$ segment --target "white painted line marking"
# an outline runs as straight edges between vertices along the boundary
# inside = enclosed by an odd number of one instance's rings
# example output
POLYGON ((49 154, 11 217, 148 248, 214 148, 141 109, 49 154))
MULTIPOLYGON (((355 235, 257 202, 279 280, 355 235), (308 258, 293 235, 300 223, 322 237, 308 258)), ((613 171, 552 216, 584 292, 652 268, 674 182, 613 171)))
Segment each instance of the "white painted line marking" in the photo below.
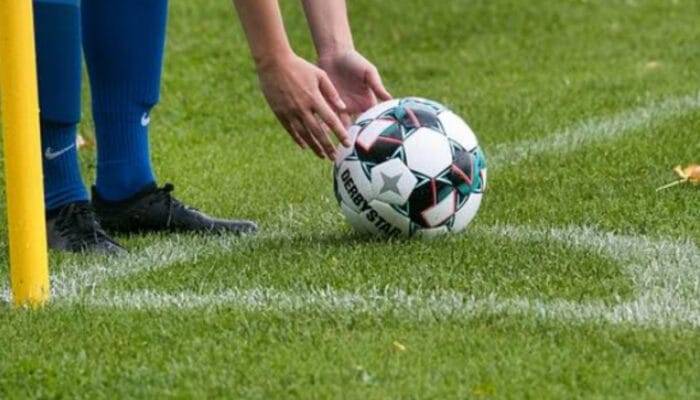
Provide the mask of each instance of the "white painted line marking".
POLYGON ((414 292, 410 294, 398 289, 375 290, 361 293, 327 289, 311 289, 303 293, 265 288, 234 289, 212 294, 201 294, 186 292, 172 294, 147 291, 105 294, 87 299, 88 306, 100 308, 139 309, 208 309, 227 307, 259 312, 292 312, 367 313, 373 315, 394 315, 411 319, 454 318, 466 319, 486 315, 508 315, 529 316, 545 320, 566 321, 577 323, 594 322, 622 323, 646 326, 675 326, 679 325, 700 326, 700 314, 697 308, 678 308, 675 299, 658 298, 654 301, 643 300, 610 307, 602 302, 580 303, 562 300, 545 301, 537 299, 517 298, 502 298, 494 296, 477 297, 450 291, 414 292))
MULTIPOLYGON (((189 293, 171 294, 146 291, 122 294, 99 291, 99 285, 109 280, 194 260, 198 255, 231 250, 239 241, 235 238, 206 239, 193 248, 191 242, 180 242, 181 238, 160 242, 136 254, 118 259, 104 261, 102 265, 90 265, 88 261, 64 267, 65 272, 52 278, 56 305, 78 303, 102 307, 155 308, 167 307, 186 308, 224 305, 248 308, 295 309, 329 308, 333 310, 361 310, 377 312, 388 309, 404 309, 409 312, 478 314, 483 312, 526 314, 549 318, 583 321, 598 320, 664 325, 682 323, 700 327, 700 253, 694 243, 687 241, 654 240, 642 237, 619 236, 583 228, 541 230, 524 227, 501 226, 481 229, 482 233, 502 235, 518 240, 544 239, 561 241, 597 250, 625 265, 633 280, 638 296, 635 300, 610 307, 598 302, 581 303, 524 299, 500 299, 494 296, 478 299, 448 291, 440 291, 407 295, 399 289, 376 292, 355 293, 336 291, 332 289, 311 289, 306 293, 294 293, 267 288, 233 289, 222 293, 205 295, 189 293)), ((585 121, 561 132, 540 139, 496 146, 490 161, 497 166, 512 165, 531 156, 554 152, 565 153, 591 143, 613 139, 641 128, 655 126, 666 120, 700 108, 700 93, 656 102, 615 115, 611 118, 585 121)), ((9 292, 6 284, 0 287, 0 300, 9 301, 9 292)), ((280 226, 291 226, 294 210, 290 209, 289 221, 281 221, 280 226)), ((283 238, 286 234, 280 232, 277 236, 283 238)))
POLYGON ((589 228, 543 229, 508 226, 497 226, 473 231, 474 235, 496 235, 519 241, 552 240, 591 250, 623 264, 635 285, 636 298, 616 305, 607 305, 600 301, 578 303, 565 300, 547 300, 520 298, 504 298, 493 295, 479 298, 449 290, 407 293, 398 288, 360 292, 341 291, 330 288, 309 288, 305 293, 266 288, 233 289, 217 293, 163 293, 155 291, 140 291, 128 293, 91 292, 88 296, 77 294, 64 297, 58 304, 80 303, 96 307, 111 307, 131 309, 156 309, 167 308, 178 309, 234 307, 248 310, 354 312, 365 312, 374 314, 399 313, 407 317, 455 317, 466 318, 486 314, 527 315, 545 319, 564 320, 576 322, 599 321, 645 325, 669 326, 681 324, 699 327, 700 321, 700 251, 695 244, 689 241, 652 240, 648 238, 619 235, 597 231, 589 228))
POLYGON ((488 149, 487 159, 489 168, 498 168, 513 165, 531 157, 545 154, 556 153, 564 154, 574 151, 583 146, 607 140, 612 140, 643 128, 648 129, 658 126, 669 120, 686 114, 700 108, 700 92, 694 94, 655 101, 643 105, 606 118, 597 118, 583 121, 563 130, 538 139, 517 141, 512 143, 501 143, 488 149))

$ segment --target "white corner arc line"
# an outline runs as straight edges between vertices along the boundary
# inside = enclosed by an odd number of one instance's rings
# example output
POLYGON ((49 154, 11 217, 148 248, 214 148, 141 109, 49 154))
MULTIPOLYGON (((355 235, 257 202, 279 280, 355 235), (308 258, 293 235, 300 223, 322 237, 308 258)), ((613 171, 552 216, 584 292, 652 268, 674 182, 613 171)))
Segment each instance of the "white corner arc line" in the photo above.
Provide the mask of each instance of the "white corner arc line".
POLYGON ((477 230, 474 234, 497 235, 519 241, 553 240, 592 250, 621 263, 633 281, 636 295, 634 299, 611 305, 600 301, 580 302, 518 298, 503 298, 493 295, 480 298, 450 290, 441 290, 406 293, 402 288, 389 288, 358 292, 343 291, 330 288, 309 288, 303 292, 283 290, 266 287, 240 288, 214 293, 166 293, 146 290, 127 293, 100 292, 66 297, 59 304, 85 303, 94 307, 137 309, 181 309, 229 307, 255 311, 299 311, 362 312, 376 314, 396 313, 409 318, 459 317, 466 318, 487 314, 527 315, 545 319, 579 322, 593 321, 660 326, 689 325, 700 328, 700 254, 700 250, 690 241, 653 240, 648 238, 612 234, 588 228, 542 229, 526 227, 495 226, 477 230))
MULTIPOLYGON (((173 264, 188 262, 201 258, 233 251, 246 243, 255 245, 263 241, 271 241, 282 240, 293 235, 289 228, 299 215, 311 214, 311 210, 288 207, 285 211, 278 212, 279 219, 274 225, 266 227, 266 231, 254 237, 236 236, 232 235, 212 236, 171 235, 143 249, 131 252, 125 256, 111 257, 100 255, 85 255, 78 259, 73 259, 55 267, 60 271, 50 275, 52 299, 60 300, 64 298, 93 294, 105 283, 111 280, 167 268, 173 264)), ((0 304, 11 302, 11 292, 6 282, 1 282, 0 287, 0 304)), ((318 218, 330 218, 330 215, 315 213, 318 218)))
POLYGON ((692 94, 653 101, 635 108, 629 109, 609 117, 595 118, 579 122, 561 131, 555 132, 542 138, 497 144, 489 149, 487 155, 490 168, 497 168, 511 166, 533 156, 554 153, 562 154, 572 152, 585 145, 615 139, 643 128, 653 128, 673 118, 679 117, 693 111, 700 109, 700 92, 692 94))
MULTIPOLYGON (((164 241, 123 259, 108 260, 98 264, 78 263, 65 267, 65 272, 52 278, 56 305, 80 303, 101 307, 155 308, 168 307, 184 308, 199 307, 214 307, 221 304, 254 309, 261 307, 304 309, 316 304, 339 310, 373 309, 377 312, 390 306, 401 310, 402 302, 429 314, 442 311, 473 315, 478 312, 532 314, 548 318, 586 321, 593 320, 661 325, 685 324, 700 327, 700 280, 698 273, 700 254, 694 243, 687 241, 653 240, 648 238, 618 236, 585 228, 541 230, 524 227, 497 227, 483 228, 484 232, 528 240, 538 237, 553 240, 564 237, 573 243, 596 249, 625 265, 633 280, 638 295, 636 299, 610 307, 600 303, 577 303, 560 300, 548 301, 525 299, 500 299, 494 296, 478 299, 449 291, 440 291, 407 295, 400 290, 358 293, 336 291, 332 289, 312 289, 307 293, 296 293, 267 288, 233 289, 222 293, 204 294, 183 293, 173 294, 152 292, 110 293, 98 287, 107 280, 139 273, 194 259, 200 251, 223 251, 234 248, 240 241, 229 238, 204 242, 189 251, 178 251, 176 243, 164 241)), ((489 158, 495 167, 512 165, 532 156, 556 151, 562 153, 573 151, 583 145, 616 138, 644 127, 649 127, 700 108, 700 93, 653 102, 607 118, 585 121, 541 139, 500 145, 490 150, 497 155, 489 158)), ((0 300, 9 301, 9 288, 0 285, 0 300)))

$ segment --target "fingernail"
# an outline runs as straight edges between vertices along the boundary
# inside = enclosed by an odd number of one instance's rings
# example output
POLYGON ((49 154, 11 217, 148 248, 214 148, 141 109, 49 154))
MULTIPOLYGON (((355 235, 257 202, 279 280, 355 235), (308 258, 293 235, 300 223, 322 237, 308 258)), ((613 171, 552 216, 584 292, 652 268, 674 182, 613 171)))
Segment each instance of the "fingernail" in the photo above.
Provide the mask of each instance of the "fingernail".
POLYGON ((346 104, 341 100, 343 99, 338 98, 337 100, 337 104, 339 108, 344 110, 345 109, 347 108, 346 104))

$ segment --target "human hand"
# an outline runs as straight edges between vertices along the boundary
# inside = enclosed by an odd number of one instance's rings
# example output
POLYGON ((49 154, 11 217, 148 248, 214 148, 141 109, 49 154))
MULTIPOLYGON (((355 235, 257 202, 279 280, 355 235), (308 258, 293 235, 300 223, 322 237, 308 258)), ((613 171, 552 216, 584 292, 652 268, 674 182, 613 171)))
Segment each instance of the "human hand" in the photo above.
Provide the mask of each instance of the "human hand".
POLYGON ((351 146, 350 138, 338 114, 345 111, 346 107, 327 74, 316 66, 293 54, 286 57, 279 57, 269 63, 258 65, 258 72, 262 90, 273 112, 295 142, 302 148, 311 148, 319 158, 335 159, 336 150, 330 138, 330 131, 334 132, 339 141, 346 146, 351 146))
POLYGON ((385 89, 376 67, 355 50, 349 50, 334 54, 320 54, 318 62, 318 66, 326 72, 339 93, 346 106, 344 110, 339 110, 339 114, 343 122, 348 127, 351 123, 351 117, 363 112, 377 104, 377 100, 386 101, 392 98, 391 94, 385 89))

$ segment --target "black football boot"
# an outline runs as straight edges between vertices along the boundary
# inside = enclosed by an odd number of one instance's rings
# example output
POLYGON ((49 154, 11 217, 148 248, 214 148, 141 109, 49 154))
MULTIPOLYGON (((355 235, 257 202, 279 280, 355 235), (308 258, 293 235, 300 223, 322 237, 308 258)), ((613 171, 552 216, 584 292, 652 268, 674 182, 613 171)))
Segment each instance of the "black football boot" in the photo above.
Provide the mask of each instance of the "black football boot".
POLYGON ((105 233, 97 219, 91 205, 87 202, 74 202, 64 206, 47 216, 46 224, 48 245, 50 249, 72 252, 90 252, 111 254, 126 253, 125 249, 105 233))
POLYGON ((252 234, 257 231, 257 225, 251 221, 241 220, 229 220, 213 218, 194 208, 185 205, 173 197, 171 193, 174 189, 173 184, 166 184, 160 189, 154 184, 139 192, 130 198, 119 202, 110 202, 101 198, 93 186, 92 199, 94 208, 103 227, 108 231, 114 233, 175 232, 219 233, 252 234))

